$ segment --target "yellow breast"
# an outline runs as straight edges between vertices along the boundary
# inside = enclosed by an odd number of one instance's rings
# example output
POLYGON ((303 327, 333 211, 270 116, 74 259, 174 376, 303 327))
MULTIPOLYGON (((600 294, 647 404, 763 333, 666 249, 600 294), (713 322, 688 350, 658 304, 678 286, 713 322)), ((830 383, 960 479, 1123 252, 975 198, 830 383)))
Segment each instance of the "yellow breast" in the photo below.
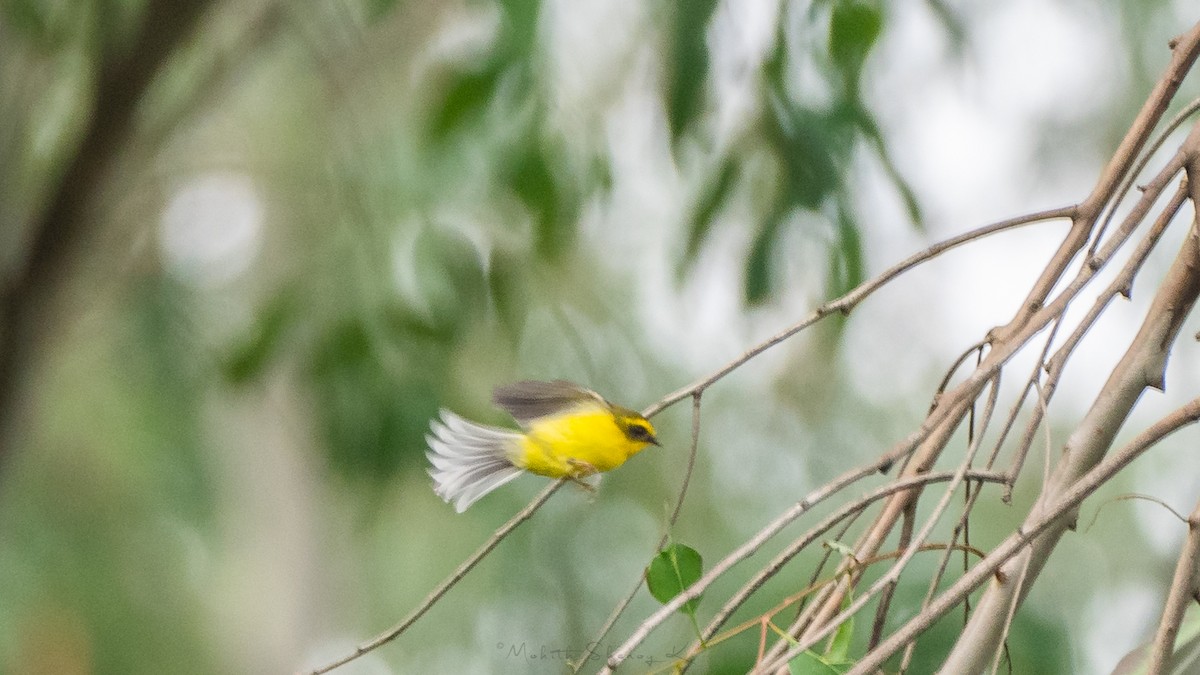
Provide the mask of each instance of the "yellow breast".
POLYGON ((571 475, 581 475, 593 469, 602 472, 618 467, 647 444, 631 441, 617 424, 611 412, 606 407, 588 406, 578 410, 536 421, 523 438, 519 456, 514 458, 514 463, 530 472, 556 478, 571 475))

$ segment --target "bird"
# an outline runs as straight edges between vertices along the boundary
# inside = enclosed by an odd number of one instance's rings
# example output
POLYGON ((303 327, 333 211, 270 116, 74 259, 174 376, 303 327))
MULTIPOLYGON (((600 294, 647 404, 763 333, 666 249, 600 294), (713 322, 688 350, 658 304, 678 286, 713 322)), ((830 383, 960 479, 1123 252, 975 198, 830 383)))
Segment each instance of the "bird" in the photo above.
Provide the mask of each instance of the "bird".
POLYGON ((435 493, 460 513, 487 494, 525 473, 572 480, 584 486, 583 478, 617 468, 649 445, 661 446, 650 420, 633 410, 609 402, 596 392, 566 380, 543 381, 526 380, 494 388, 492 402, 514 418, 521 430, 489 426, 470 421, 444 408, 431 423, 427 456, 435 493))

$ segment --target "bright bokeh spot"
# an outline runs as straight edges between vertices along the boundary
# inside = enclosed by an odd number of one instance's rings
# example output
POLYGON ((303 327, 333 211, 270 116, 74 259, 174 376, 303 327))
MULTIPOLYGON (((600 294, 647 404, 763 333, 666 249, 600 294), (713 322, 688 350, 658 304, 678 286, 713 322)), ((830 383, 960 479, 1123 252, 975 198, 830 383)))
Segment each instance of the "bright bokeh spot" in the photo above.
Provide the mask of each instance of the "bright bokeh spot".
POLYGON ((163 214, 160 231, 160 245, 166 267, 170 274, 186 282, 201 286, 216 286, 229 282, 245 271, 253 261, 261 246, 263 207, 257 190, 252 180, 246 175, 221 172, 201 175, 183 184, 173 193, 163 214))

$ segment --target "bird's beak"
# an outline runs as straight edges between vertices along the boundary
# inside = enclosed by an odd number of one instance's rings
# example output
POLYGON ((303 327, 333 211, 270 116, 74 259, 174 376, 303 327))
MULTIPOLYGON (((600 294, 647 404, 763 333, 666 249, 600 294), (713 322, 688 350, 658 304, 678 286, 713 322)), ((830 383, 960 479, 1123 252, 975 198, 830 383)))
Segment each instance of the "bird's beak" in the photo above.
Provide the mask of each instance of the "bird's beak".
POLYGON ((650 443, 656 446, 662 447, 662 445, 658 440, 656 437, 652 436, 651 437, 649 441, 650 443))

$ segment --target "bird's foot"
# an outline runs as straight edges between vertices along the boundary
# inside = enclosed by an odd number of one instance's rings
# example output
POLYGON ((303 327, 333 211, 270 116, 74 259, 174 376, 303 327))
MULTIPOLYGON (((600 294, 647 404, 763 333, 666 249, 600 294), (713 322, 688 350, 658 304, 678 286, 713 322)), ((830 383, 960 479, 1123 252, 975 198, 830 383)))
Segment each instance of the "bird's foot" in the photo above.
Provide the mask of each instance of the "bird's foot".
POLYGON ((597 487, 584 480, 599 473, 595 466, 585 461, 574 459, 567 459, 567 464, 571 467, 572 471, 567 477, 571 481, 590 494, 595 495, 597 487))

